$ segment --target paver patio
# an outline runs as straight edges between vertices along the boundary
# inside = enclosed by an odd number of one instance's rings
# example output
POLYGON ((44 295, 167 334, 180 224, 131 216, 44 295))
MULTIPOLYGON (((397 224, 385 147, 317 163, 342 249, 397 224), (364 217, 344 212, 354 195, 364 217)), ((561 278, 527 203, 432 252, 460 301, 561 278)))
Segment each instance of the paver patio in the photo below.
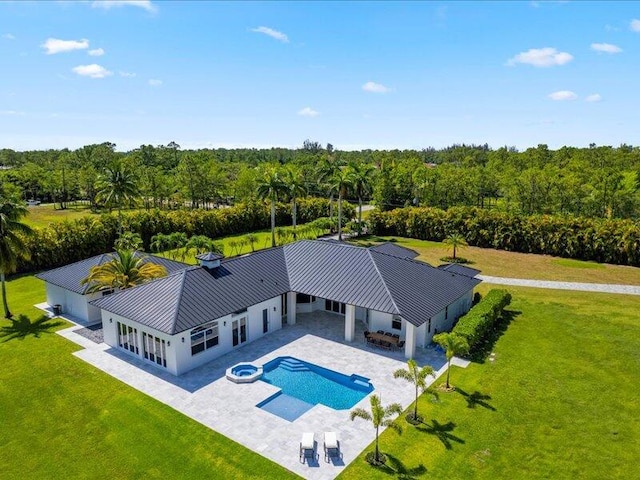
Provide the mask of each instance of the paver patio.
MULTIPOLYGON (((255 407, 258 403, 277 392, 278 388, 261 381, 250 384, 235 384, 225 378, 225 370, 236 363, 248 361, 261 365, 279 356, 292 356, 348 375, 355 373, 371 379, 375 388, 374 392, 382 397, 383 403, 399 402, 405 408, 413 401, 413 388, 405 381, 393 379, 393 371, 406 366, 403 351, 391 352, 371 349, 364 342, 364 324, 356 325, 356 341, 350 344, 344 341, 344 317, 324 311, 309 314, 298 314, 297 324, 272 333, 185 374, 177 377, 103 343, 97 344, 75 333, 77 327, 61 330, 59 334, 83 346, 75 355, 111 375, 258 453, 309 479, 334 479, 375 437, 374 428, 366 421, 349 419, 349 410, 337 411, 319 404, 292 422, 255 407), (341 442, 343 460, 325 463, 322 449, 322 437, 324 431, 336 431, 341 442), (300 463, 298 453, 299 442, 304 432, 315 432, 318 460, 304 464, 300 463)), ((442 375, 445 367, 444 355, 432 348, 417 349, 416 360, 420 365, 429 363, 442 375)), ((357 406, 368 408, 369 401, 367 396, 357 406)), ((466 366, 466 362, 454 359, 460 366, 466 366)))

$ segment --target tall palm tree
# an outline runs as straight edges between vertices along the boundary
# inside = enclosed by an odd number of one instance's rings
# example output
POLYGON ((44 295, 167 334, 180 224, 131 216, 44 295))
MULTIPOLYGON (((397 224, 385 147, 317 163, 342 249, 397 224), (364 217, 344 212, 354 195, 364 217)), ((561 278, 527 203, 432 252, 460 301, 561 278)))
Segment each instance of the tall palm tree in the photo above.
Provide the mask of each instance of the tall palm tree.
POLYGON ((32 232, 31 228, 20 221, 29 212, 25 206, 9 199, 0 199, 0 280, 5 318, 10 319, 12 316, 8 306, 6 291, 5 279, 5 275, 16 270, 18 259, 28 257, 28 251, 21 235, 27 235, 32 232))
POLYGON ((331 187, 338 192, 338 240, 342 242, 342 201, 347 192, 353 185, 354 176, 351 168, 347 166, 343 166, 338 169, 332 178, 331 187))
POLYGON ((414 359, 409 359, 407 363, 408 369, 399 369, 394 372, 394 378, 404 379, 415 386, 415 397, 413 419, 417 421, 418 415, 417 410, 419 391, 423 391, 427 390, 426 380, 429 375, 435 378, 434 370, 431 366, 426 365, 421 368, 420 369, 414 359))
POLYGON ((166 269, 162 266, 148 261, 146 256, 138 254, 130 250, 118 250, 116 254, 112 254, 109 261, 97 266, 91 268, 88 276, 81 281, 81 284, 85 284, 89 285, 87 292, 92 293, 100 291, 122 290, 143 284, 150 280, 163 277, 167 275, 166 269))
POLYGON ((375 170, 374 166, 364 163, 352 164, 351 166, 353 174, 352 179, 353 183, 353 187, 358 198, 359 205, 358 216, 358 235, 360 235, 362 231, 362 209, 363 197, 371 192, 373 184, 372 175, 375 170))
POLYGON ((443 241, 444 244, 452 248, 453 252, 452 258, 455 260, 456 258, 456 253, 457 249, 461 249, 469 245, 468 244, 463 236, 456 232, 455 233, 449 234, 443 241))
POLYGON ((452 357, 466 354, 469 350, 469 346, 467 340, 463 337, 452 332, 443 332, 433 336, 433 341, 437 343, 445 349, 447 362, 447 367, 446 388, 450 389, 450 366, 452 357))
POLYGON ((278 197, 280 195, 285 191, 285 185, 282 180, 280 173, 277 168, 273 166, 269 166, 262 171, 257 180, 257 194, 259 198, 270 201, 271 211, 271 235, 272 239, 271 246, 276 247, 275 226, 275 208, 278 197))
POLYGON ((330 203, 329 206, 329 217, 333 224, 333 203, 335 191, 331 186, 331 181, 341 166, 341 162, 331 155, 328 155, 321 158, 317 168, 317 180, 320 185, 324 185, 328 188, 330 197, 329 198, 330 203))
POLYGON ((402 427, 394 422, 392 416, 398 415, 402 412, 402 408, 400 404, 396 403, 391 404, 385 407, 381 403, 379 395, 371 395, 370 400, 371 412, 361 408, 356 408, 350 412, 350 417, 352 421, 356 418, 360 418, 372 422, 376 431, 375 452, 375 462, 380 462, 378 434, 380 426, 393 428, 397 433, 402 433, 402 427))
POLYGON ((118 211, 119 229, 120 233, 122 230, 122 208, 124 204, 129 204, 139 198, 140 194, 137 176, 133 170, 125 162, 117 161, 107 166, 104 173, 100 175, 96 184, 97 189, 96 200, 102 202, 109 208, 117 207, 118 211))
POLYGON ((296 228, 297 220, 297 200, 307 194, 307 188, 301 171, 291 165, 285 172, 285 185, 288 193, 291 198, 292 206, 292 214, 293 236, 294 242, 297 238, 296 228))
POLYGON ((184 248, 189 252, 193 251, 196 255, 208 252, 212 252, 222 254, 222 249, 220 245, 216 243, 210 238, 204 235, 195 235, 190 237, 184 248))

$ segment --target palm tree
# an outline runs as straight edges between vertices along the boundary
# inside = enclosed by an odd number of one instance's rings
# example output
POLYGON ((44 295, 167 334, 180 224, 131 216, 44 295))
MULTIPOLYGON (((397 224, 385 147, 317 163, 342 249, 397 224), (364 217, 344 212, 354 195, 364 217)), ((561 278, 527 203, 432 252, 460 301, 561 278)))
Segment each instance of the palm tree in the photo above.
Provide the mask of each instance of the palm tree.
POLYGON ((170 235, 160 233, 151 237, 151 242, 150 246, 151 250, 157 253, 165 251, 169 249, 171 244, 170 235))
POLYGON ((292 166, 285 171, 285 186, 291 198, 292 206, 292 214, 293 236, 294 242, 297 238, 296 230, 297 216, 297 199, 304 196, 307 194, 307 189, 302 175, 300 171, 292 166))
POLYGON ((420 369, 414 359, 409 359, 407 363, 408 367, 407 369, 399 369, 394 372, 394 378, 401 378, 415 385, 415 397, 413 419, 417 420, 418 417, 417 410, 419 391, 424 391, 427 389, 426 378, 432 375, 435 379, 434 370, 431 366, 426 365, 421 368, 420 369))
POLYGON ((342 164, 331 155, 327 155, 322 158, 317 167, 317 179, 319 184, 323 184, 328 187, 330 196, 329 201, 330 201, 329 208, 329 217, 332 222, 333 220, 333 202, 335 190, 331 186, 331 180, 335 175, 342 164))
POLYGON ((16 270, 18 259, 28 257, 28 251, 23 239, 20 234, 27 235, 32 232, 31 228, 20 221, 28 212, 27 208, 23 205, 8 199, 2 199, 0 202, 0 279, 3 303, 5 318, 10 319, 12 316, 8 306, 6 291, 5 279, 5 275, 16 270))
POLYGON ((115 206, 118 210, 119 232, 122 232, 122 214, 121 210, 123 205, 135 201, 140 195, 137 177, 132 169, 123 162, 117 161, 106 167, 105 171, 98 179, 96 185, 97 189, 96 200, 102 202, 110 209, 115 206))
POLYGON ((355 164, 351 165, 353 173, 353 187, 357 195, 359 204, 358 217, 358 235, 360 235, 362 231, 362 205, 363 197, 371 192, 372 184, 372 175, 375 169, 372 165, 363 163, 359 164, 355 164))
POLYGON ((341 167, 336 172, 332 179, 331 188, 338 192, 338 240, 342 242, 342 201, 347 192, 348 189, 353 186, 353 170, 349 167, 341 167))
POLYGON ((174 232, 168 235, 168 240, 170 251, 169 255, 173 260, 177 259, 180 255, 183 260, 186 254, 185 248, 188 242, 187 234, 183 232, 174 232))
POLYGON ((258 240, 258 236, 252 233, 250 233, 246 235, 246 239, 248 242, 251 248, 251 251, 254 252, 255 250, 255 244, 258 240))
POLYGON ((371 395, 370 399, 371 411, 360 408, 356 408, 350 412, 350 417, 352 421, 356 418, 360 418, 372 422, 376 431, 375 452, 375 461, 380 464, 379 445, 378 435, 380 426, 389 427, 402 434, 401 426, 393 422, 392 416, 398 415, 402 412, 402 408, 400 404, 396 403, 391 404, 386 407, 382 406, 379 395, 371 395))
POLYGON ((285 187, 277 168, 270 166, 263 170, 257 180, 257 196, 265 200, 269 199, 271 206, 271 227, 272 247, 276 247, 275 226, 275 205, 279 195, 285 191, 285 187))
POLYGON ((433 341, 437 343, 445 349, 447 362, 447 367, 446 388, 450 390, 450 366, 452 357, 466 354, 469 350, 469 346, 467 340, 463 337, 452 332, 443 332, 433 336, 433 341))
POLYGON ((210 238, 204 235, 195 235, 190 237, 188 241, 185 246, 185 249, 189 252, 193 251, 196 255, 208 252, 222 253, 221 247, 217 244, 210 238))
POLYGON ((453 255, 452 257, 455 261, 456 257, 456 250, 461 249, 469 245, 468 244, 463 236, 456 232, 448 235, 442 242, 453 249, 453 255))
POLYGON ((130 232, 122 232, 114 244, 116 250, 142 250, 143 242, 141 237, 138 233, 130 232))
POLYGON ((111 260, 100 265, 91 268, 88 276, 80 282, 84 285, 89 285, 87 292, 92 293, 100 291, 122 290, 143 284, 150 280, 163 277, 167 275, 167 271, 163 266, 155 264, 147 260, 146 256, 138 254, 130 250, 120 250, 111 255, 111 260))

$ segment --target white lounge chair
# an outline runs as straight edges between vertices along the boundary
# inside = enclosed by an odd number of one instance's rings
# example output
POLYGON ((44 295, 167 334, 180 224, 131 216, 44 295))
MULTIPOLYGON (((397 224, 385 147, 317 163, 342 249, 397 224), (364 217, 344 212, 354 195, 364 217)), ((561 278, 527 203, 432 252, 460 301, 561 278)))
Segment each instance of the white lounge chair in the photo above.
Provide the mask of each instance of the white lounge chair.
POLYGON ((300 444, 300 450, 299 454, 301 463, 305 463, 305 459, 310 458, 315 459, 315 445, 314 434, 311 432, 304 432, 300 444))
POLYGON ((342 458, 342 454, 340 448, 340 443, 335 432, 324 432, 324 449, 325 461, 329 462, 332 457, 342 458))

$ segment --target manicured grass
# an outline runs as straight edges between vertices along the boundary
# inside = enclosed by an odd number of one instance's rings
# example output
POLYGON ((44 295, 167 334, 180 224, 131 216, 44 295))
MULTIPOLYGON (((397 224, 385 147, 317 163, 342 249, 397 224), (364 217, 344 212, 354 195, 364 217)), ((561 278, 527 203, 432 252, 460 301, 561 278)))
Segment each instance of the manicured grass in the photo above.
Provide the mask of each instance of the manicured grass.
MULTIPOLYGON (((113 378, 72 355, 80 347, 52 333, 53 328, 36 336, 30 334, 21 339, 0 338, 0 476, 4 479, 60 479, 81 478, 102 479, 161 478, 222 478, 237 479, 269 478, 278 479, 298 477, 281 467, 113 378)), ((15 314, 24 313, 35 319, 39 312, 31 305, 44 300, 44 284, 31 276, 25 276, 8 282, 9 303, 15 314)), ((0 328, 9 325, 8 321, 0 320, 0 328)))
POLYGON ((518 288, 509 288, 515 298, 510 308, 514 315, 507 331, 494 346, 495 361, 469 365, 468 369, 453 368, 451 382, 459 388, 453 393, 441 393, 437 403, 425 395, 420 398, 419 409, 426 423, 417 428, 408 424, 402 415, 399 420, 404 429, 402 436, 387 430, 381 435, 381 450, 391 456, 390 468, 376 470, 364 461, 365 452, 349 466, 339 479, 390 478, 401 472, 415 478, 489 479, 596 479, 631 478, 640 452, 640 422, 640 405, 636 386, 640 364, 640 297, 518 288))
MULTIPOLYGON (((634 267, 604 264, 555 257, 543 255, 526 254, 474 247, 467 247, 458 251, 458 255, 472 261, 471 267, 479 269, 485 275, 505 277, 592 283, 606 283, 640 285, 640 268, 634 267)), ((450 250, 442 243, 397 237, 372 237, 360 243, 374 242, 395 239, 398 244, 412 249, 420 253, 419 259, 436 266, 442 263, 441 258, 451 254, 450 250)))
POLYGON ((53 204, 43 204, 41 205, 28 207, 29 214, 25 218, 25 223, 32 227, 46 227, 53 223, 65 221, 70 221, 87 216, 97 215, 91 211, 88 206, 79 206, 75 207, 71 206, 65 210, 55 209, 53 204))

